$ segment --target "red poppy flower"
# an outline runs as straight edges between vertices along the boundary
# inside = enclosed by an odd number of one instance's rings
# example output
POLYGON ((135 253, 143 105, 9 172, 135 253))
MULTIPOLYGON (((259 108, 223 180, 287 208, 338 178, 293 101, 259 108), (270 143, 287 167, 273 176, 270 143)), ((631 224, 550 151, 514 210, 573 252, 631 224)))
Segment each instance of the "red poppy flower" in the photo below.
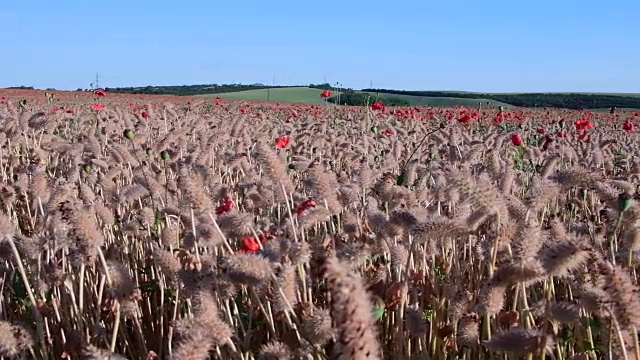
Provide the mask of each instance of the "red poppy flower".
POLYGON ((298 216, 305 211, 316 206, 316 202, 314 200, 310 199, 308 199, 300 204, 297 208, 296 211, 296 213, 298 216))
POLYGON ((290 141, 290 137, 286 135, 282 136, 281 136, 275 139, 275 146, 278 148, 284 148, 288 145, 290 141))
POLYGON ((543 127, 541 127, 537 129, 536 132, 540 134, 544 134, 546 133, 546 129, 543 127))
POLYGON ((265 243, 267 239, 269 239, 273 237, 268 231, 264 231, 263 233, 259 235, 257 240, 254 236, 248 236, 241 239, 242 243, 241 249, 237 253, 255 253, 261 250, 261 246, 265 243))
POLYGON ((247 236, 249 237, 244 237, 242 240, 242 247, 241 249, 243 252, 252 253, 256 252, 260 250, 260 246, 257 240, 252 236, 247 236))
POLYGON ((511 142, 516 146, 520 146, 523 144, 523 140, 521 135, 517 133, 515 133, 511 135, 511 142))
POLYGON ((95 103, 97 104, 92 104, 91 107, 92 110, 99 111, 104 109, 104 105, 100 103, 95 103))
POLYGON ((568 137, 568 133, 566 131, 562 131, 557 133, 557 137, 563 138, 567 138, 568 137))
POLYGON ((384 108, 384 103, 383 105, 382 101, 376 101, 371 105, 371 109, 374 110, 383 110, 384 108))
POLYGON ((594 124, 591 121, 583 119, 579 119, 575 121, 574 124, 575 127, 578 132, 582 132, 585 130, 594 128, 594 124))
POLYGON ((106 90, 104 90, 100 88, 94 91, 95 95, 102 97, 107 95, 105 91, 106 90))
POLYGON ((148 117, 148 113, 146 111, 142 111, 144 112, 141 112, 141 116, 145 119, 149 118, 148 117))
POLYGON ((387 128, 388 129, 385 129, 382 133, 387 136, 391 136, 393 133, 391 129, 387 128))
POLYGON ((466 113, 459 118, 458 119, 459 122, 462 123, 469 123, 472 119, 470 115, 466 113))
POLYGON ((327 90, 325 90, 321 92, 320 96, 325 99, 331 97, 332 94, 331 91, 327 90))
POLYGON ((215 211, 217 215, 221 215, 226 213, 230 211, 234 208, 234 203, 229 196, 225 196, 222 200, 221 198, 220 205, 216 207, 215 211))
POLYGON ((634 129, 634 123, 633 125, 629 120, 625 120, 622 127, 624 131, 625 130, 628 133, 632 132, 634 129))

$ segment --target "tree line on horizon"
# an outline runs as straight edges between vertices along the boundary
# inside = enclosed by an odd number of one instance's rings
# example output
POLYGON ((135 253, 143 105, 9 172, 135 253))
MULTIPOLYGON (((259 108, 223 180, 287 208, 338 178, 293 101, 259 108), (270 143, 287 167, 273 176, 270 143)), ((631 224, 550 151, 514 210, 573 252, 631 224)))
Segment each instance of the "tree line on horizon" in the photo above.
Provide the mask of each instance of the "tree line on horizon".
POLYGON ((547 107, 577 109, 618 108, 632 108, 636 109, 640 108, 640 97, 618 95, 600 94, 570 93, 525 93, 503 94, 481 93, 454 92, 436 91, 412 91, 381 89, 363 89, 362 92, 371 92, 385 94, 406 95, 428 97, 443 97, 464 98, 493 100, 509 104, 514 106, 533 107, 547 107))

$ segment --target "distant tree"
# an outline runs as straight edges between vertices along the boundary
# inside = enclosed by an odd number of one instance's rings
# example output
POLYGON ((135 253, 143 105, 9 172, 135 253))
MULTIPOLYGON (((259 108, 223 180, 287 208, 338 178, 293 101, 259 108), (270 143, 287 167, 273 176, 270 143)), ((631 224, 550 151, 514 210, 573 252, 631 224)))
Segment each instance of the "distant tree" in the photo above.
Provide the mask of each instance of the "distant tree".
POLYGON ((328 83, 324 83, 322 84, 312 84, 308 85, 308 87, 313 88, 324 90, 333 90, 333 87, 328 83))
POLYGON ((111 88, 106 88, 106 92, 117 93, 148 94, 184 95, 185 96, 196 95, 220 93, 233 92, 248 90, 254 90, 270 88, 285 88, 291 86, 269 86, 262 84, 253 84, 249 85, 241 84, 204 84, 200 85, 165 86, 153 86, 133 87, 111 88))
POLYGON ((34 90, 34 87, 30 86, 16 86, 12 87, 8 87, 7 89, 15 89, 30 90, 34 90))
MULTIPOLYGON (((385 105, 390 106, 408 106, 412 104, 408 101, 399 97, 381 96, 376 97, 366 93, 362 93, 356 92, 351 91, 340 94, 339 99, 339 104, 343 105, 364 106, 372 103, 375 101, 382 101, 385 105)), ((338 96, 334 95, 327 100, 333 103, 338 103, 338 96)))

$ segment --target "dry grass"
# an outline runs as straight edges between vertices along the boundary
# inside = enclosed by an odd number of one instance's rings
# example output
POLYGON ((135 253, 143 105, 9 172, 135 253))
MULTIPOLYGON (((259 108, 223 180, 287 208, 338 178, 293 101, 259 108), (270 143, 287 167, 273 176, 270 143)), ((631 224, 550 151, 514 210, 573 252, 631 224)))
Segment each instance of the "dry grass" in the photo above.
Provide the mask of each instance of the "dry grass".
POLYGON ((4 99, 0 107, 0 218, 1 254, 0 353, 4 358, 67 359, 425 359, 640 359, 636 327, 640 321, 637 269, 640 249, 640 209, 635 201, 640 173, 638 135, 620 130, 621 119, 634 116, 593 113, 589 141, 577 140, 572 122, 585 114, 558 110, 511 109, 513 122, 491 124, 498 110, 484 109, 472 124, 459 124, 462 109, 403 109, 394 115, 367 109, 254 104, 195 100, 190 104, 150 103, 143 109, 121 97, 97 111, 90 110, 91 99, 71 99, 63 110, 31 102, 19 106, 17 99, 4 99), (511 144, 510 133, 519 131, 527 142, 521 148, 511 144), (555 137, 561 124, 549 122, 563 116, 569 137, 555 137), (274 139, 287 134, 292 141, 283 149, 275 148, 274 139), (548 145, 536 130, 543 125, 555 140, 548 145))

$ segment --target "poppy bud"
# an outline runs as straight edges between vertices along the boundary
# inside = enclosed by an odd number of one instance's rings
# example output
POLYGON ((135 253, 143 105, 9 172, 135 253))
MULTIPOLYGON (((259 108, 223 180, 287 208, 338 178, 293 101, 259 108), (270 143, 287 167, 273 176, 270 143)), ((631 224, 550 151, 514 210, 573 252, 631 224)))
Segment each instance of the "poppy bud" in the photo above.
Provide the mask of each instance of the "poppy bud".
POLYGON ((375 134, 377 134, 378 130, 377 126, 372 126, 370 129, 371 132, 375 134))
POLYGON ((400 186, 404 184, 406 176, 405 175, 405 171, 403 170, 397 178, 396 181, 396 185, 400 186))
POLYGON ((374 321, 377 321, 381 319, 384 314, 386 305, 383 299, 375 295, 373 301, 374 305, 373 314, 374 321))
POLYGON ((579 196, 580 194, 581 199, 586 200, 587 194, 587 190, 583 188, 582 187, 579 191, 579 196))
POLYGON ((618 212, 622 213, 626 211, 632 206, 633 202, 633 200, 631 196, 627 193, 622 193, 618 195, 617 202, 618 212))
POLYGON ((83 167, 84 172, 88 175, 90 175, 92 170, 92 166, 89 164, 84 164, 83 167))
POLYGON ((444 122, 440 122, 439 127, 441 129, 445 129, 447 125, 446 122, 442 121, 444 122))
POLYGON ((161 158, 165 161, 169 160, 170 156, 168 151, 167 150, 163 150, 160 154, 161 158))
POLYGON ((133 130, 130 129, 126 129, 123 133, 124 137, 130 140, 133 140, 134 136, 135 135, 133 130))
POLYGON ((153 149, 149 147, 145 149, 147 156, 152 156, 153 154, 153 149))
POLYGON ((511 135, 511 140, 514 146, 520 146, 523 144, 523 140, 521 135, 517 133, 515 133, 511 135))

